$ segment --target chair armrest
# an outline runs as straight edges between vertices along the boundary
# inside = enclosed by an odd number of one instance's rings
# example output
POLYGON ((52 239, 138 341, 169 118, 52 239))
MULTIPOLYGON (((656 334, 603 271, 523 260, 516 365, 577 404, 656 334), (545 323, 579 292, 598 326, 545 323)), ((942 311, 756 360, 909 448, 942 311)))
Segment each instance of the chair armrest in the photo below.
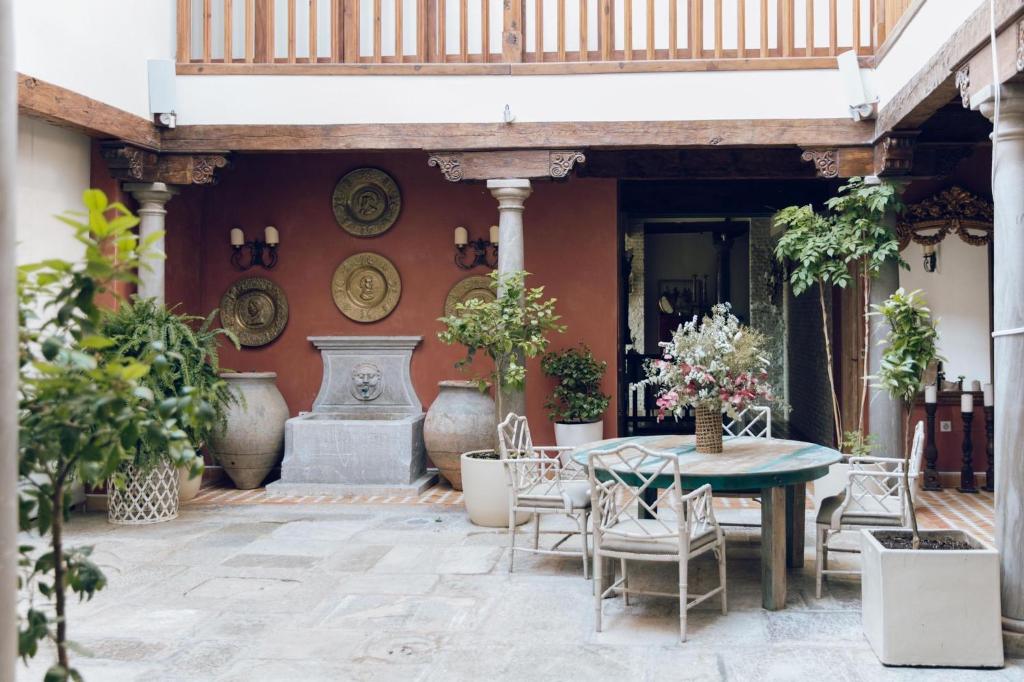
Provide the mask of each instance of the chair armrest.
POLYGON ((712 488, 710 484, 705 484, 681 497, 683 502, 693 500, 706 494, 710 496, 712 493, 712 488))
POLYGON ((868 456, 858 456, 849 458, 848 463, 853 464, 859 463, 876 464, 897 463, 902 465, 904 461, 902 458, 892 458, 868 456))
POLYGON ((573 446, 540 446, 534 445, 533 448, 535 450, 543 451, 562 452, 574 451, 577 448, 573 446))

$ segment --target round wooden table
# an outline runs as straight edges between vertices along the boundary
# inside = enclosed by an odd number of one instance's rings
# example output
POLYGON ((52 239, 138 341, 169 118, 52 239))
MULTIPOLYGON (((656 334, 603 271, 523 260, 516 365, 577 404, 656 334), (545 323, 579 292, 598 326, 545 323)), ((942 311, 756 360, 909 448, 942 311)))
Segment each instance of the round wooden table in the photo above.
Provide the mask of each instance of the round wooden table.
MULTIPOLYGON (((803 566, 806 483, 825 476, 831 465, 841 460, 842 454, 830 448, 801 441, 747 437, 725 437, 721 454, 696 453, 694 434, 614 438, 581 445, 572 455, 575 460, 586 467, 591 452, 610 449, 623 444, 637 444, 651 450, 674 453, 679 459, 681 484, 686 490, 710 483, 715 494, 761 496, 762 535, 761 552, 763 607, 774 611, 784 608, 786 599, 786 568, 803 566)), ((671 473, 656 477, 651 486, 665 489, 673 484, 671 473)), ((594 475, 604 478, 598 469, 594 475)))

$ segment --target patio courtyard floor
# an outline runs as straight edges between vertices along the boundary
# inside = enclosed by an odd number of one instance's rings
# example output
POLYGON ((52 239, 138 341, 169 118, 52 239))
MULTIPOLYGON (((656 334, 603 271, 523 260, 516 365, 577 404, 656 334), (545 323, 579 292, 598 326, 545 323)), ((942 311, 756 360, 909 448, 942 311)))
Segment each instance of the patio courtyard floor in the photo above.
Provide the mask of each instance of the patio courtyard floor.
MULTIPOLYGON (((76 514, 69 527, 69 545, 95 544, 95 558, 107 573, 110 585, 90 602, 71 606, 69 636, 82 647, 72 657, 88 682, 184 680, 370 681, 475 680, 1016 680, 1024 679, 1024 660, 1010 658, 1000 671, 895 669, 880 665, 860 632, 859 581, 832 579, 820 600, 814 598, 813 519, 809 514, 805 567, 792 571, 786 609, 775 613, 762 610, 757 531, 728 529, 729 614, 721 616, 715 599, 690 612, 689 642, 679 645, 676 600, 640 597, 627 608, 619 598, 605 601, 604 633, 593 632, 592 583, 583 579, 578 559, 516 554, 516 572, 509 576, 505 531, 470 525, 455 492, 442 488, 410 499, 268 499, 261 491, 206 490, 173 521, 152 526, 124 527, 109 525, 104 514, 76 514)), ((991 531, 991 495, 971 498, 947 491, 922 498, 922 516, 928 526, 973 524, 978 535, 991 531)), ((675 568, 639 565, 630 576, 671 590, 675 568)), ((710 556, 692 563, 691 592, 713 584, 715 572, 710 556)), ((758 512, 732 500, 723 501, 720 520, 752 520, 758 512)), ((52 655, 43 650, 18 679, 39 680, 52 655)))

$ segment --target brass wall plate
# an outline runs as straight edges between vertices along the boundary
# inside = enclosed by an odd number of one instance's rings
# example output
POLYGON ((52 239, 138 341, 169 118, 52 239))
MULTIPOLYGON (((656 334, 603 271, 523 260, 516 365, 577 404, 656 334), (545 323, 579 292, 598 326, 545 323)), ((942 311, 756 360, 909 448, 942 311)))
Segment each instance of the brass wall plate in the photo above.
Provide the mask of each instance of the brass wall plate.
POLYGON ((496 299, 495 291, 491 287, 491 277, 483 275, 474 275, 462 279, 453 286, 446 297, 444 312, 445 316, 451 316, 455 314, 455 306, 460 303, 464 303, 470 300, 476 299, 484 301, 492 301, 496 299))
POLYGON ((365 252, 350 256, 338 266, 332 278, 331 289, 333 300, 341 312, 352 320, 365 323, 373 322, 382 319, 391 313, 397 305, 401 294, 401 279, 397 270, 387 258, 375 253, 365 252))
POLYGON ((401 196, 397 185, 392 177, 383 171, 375 168, 360 168, 347 173, 337 184, 334 190, 332 200, 333 211, 339 226, 352 235, 359 237, 371 237, 380 235, 389 229, 396 221, 401 209, 401 196))
POLYGON ((234 333, 242 345, 251 347, 266 345, 278 337, 286 326, 289 314, 288 302, 283 290, 271 280, 261 277, 249 277, 237 281, 226 291, 221 300, 220 315, 223 326, 234 333))

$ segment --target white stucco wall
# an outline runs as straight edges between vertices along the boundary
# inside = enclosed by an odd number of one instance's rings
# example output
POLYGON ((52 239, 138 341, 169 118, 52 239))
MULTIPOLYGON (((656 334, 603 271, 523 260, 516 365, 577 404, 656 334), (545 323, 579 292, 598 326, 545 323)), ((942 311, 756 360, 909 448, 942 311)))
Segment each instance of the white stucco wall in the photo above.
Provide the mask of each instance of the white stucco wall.
POLYGON ((71 228, 52 216, 68 210, 78 210, 81 206, 82 192, 90 186, 90 139, 84 135, 54 126, 39 120, 21 116, 18 120, 18 172, 16 176, 17 244, 16 257, 19 264, 34 262, 47 258, 76 258, 81 252, 81 245, 74 240, 71 228))
POLYGON ((148 97, 147 59, 173 59, 176 41, 176 3, 172 0, 14 0, 15 64, 19 72, 39 78, 144 117, 149 118, 148 97))
POLYGON ((968 245, 952 234, 937 246, 937 270, 932 273, 924 272, 922 262, 922 247, 913 243, 901 254, 910 266, 910 271, 900 270, 900 285, 909 291, 922 290, 934 317, 938 319, 940 353, 945 357, 944 369, 948 380, 955 380, 958 375, 964 375, 968 382, 976 379, 985 382, 990 381, 989 266, 987 248, 968 245))

